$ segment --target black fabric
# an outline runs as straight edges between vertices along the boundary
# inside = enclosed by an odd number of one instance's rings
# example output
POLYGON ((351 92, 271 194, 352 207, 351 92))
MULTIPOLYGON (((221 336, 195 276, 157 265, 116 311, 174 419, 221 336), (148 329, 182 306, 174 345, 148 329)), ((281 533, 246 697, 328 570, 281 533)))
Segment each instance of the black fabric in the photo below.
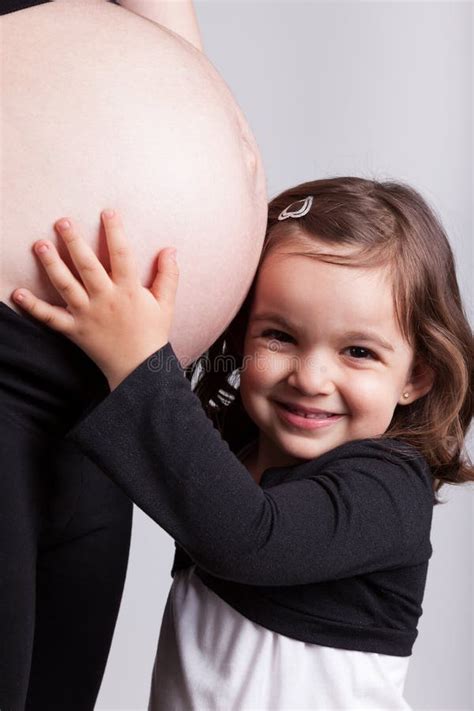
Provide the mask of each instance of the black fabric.
MULTIPOLYGON (((0 15, 5 15, 14 12, 50 2, 51 0, 1 0, 0 5, 0 15)), ((107 0, 117 5, 120 4, 114 0, 107 0)))
POLYGON ((92 711, 103 675, 121 598, 127 563, 131 531, 132 505, 127 497, 63 436, 66 431, 109 392, 106 380, 91 360, 67 339, 0 303, 0 710, 5 711, 92 711))
POLYGON ((195 563, 196 573, 205 584, 246 617, 274 631, 304 641, 340 648, 405 656, 410 655, 417 631, 431 551, 430 534, 434 499, 431 473, 425 459, 412 447, 396 440, 366 439, 345 443, 313 460, 291 467, 272 467, 265 471, 258 486, 206 415, 169 342, 135 370, 67 436, 176 541, 177 551, 172 572, 195 563))
POLYGON ((43 4, 51 0, 1 0, 0 7, 0 14, 3 15, 35 6, 43 4))

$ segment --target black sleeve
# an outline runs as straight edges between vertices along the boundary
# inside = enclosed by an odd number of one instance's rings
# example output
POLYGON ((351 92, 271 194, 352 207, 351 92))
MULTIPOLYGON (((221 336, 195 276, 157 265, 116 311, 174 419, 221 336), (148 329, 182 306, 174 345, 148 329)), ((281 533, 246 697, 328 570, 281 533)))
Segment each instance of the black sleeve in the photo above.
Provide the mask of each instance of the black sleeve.
POLYGON ((200 567, 217 577, 252 585, 294 585, 335 579, 410 564, 425 536, 432 501, 423 459, 404 459, 393 449, 383 449, 377 441, 365 440, 344 445, 318 459, 303 463, 305 479, 291 480, 292 468, 278 468, 278 472, 288 481, 265 489, 258 485, 215 428, 195 395, 169 342, 137 368, 82 421, 68 435, 134 502, 176 540, 200 567))

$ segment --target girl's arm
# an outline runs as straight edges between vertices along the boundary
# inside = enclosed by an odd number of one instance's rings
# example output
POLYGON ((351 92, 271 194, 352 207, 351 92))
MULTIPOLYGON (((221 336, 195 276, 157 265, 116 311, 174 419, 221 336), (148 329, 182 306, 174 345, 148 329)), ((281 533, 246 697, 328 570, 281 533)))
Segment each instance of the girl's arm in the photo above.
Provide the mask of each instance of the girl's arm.
POLYGON ((182 37, 201 51, 203 50, 201 37, 195 11, 192 0, 118 0, 119 4, 123 7, 147 19, 152 20, 182 37))
POLYGON ((259 487, 207 417, 169 342, 124 379, 106 399, 67 435, 144 511, 175 539, 200 568, 220 578, 251 585, 294 585, 333 580, 384 569, 417 564, 430 557, 429 538, 432 510, 432 495, 429 469, 412 448, 411 459, 405 459, 396 444, 366 439, 346 443, 319 457, 292 468, 278 467, 266 471, 259 487))

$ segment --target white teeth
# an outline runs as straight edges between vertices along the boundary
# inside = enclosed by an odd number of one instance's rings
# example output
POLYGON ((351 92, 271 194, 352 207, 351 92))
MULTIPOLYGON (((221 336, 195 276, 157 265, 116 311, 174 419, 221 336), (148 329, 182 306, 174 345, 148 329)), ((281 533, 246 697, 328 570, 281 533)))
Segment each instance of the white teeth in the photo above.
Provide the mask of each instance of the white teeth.
POLYGON ((286 406, 290 411, 298 415, 306 418, 315 419, 326 419, 332 416, 331 414, 321 413, 308 414, 290 407, 291 406, 286 406))

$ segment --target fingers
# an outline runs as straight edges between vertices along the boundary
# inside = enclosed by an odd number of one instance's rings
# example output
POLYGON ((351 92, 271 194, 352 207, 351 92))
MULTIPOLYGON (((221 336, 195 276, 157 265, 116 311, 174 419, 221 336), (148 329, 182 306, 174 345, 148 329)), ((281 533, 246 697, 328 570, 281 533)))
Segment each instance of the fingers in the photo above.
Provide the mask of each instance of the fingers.
POLYGON ((139 280, 138 273, 133 253, 125 234, 121 218, 116 211, 103 211, 102 216, 107 242, 110 260, 112 278, 114 282, 134 282, 139 280))
POLYGON ((157 273, 150 290, 161 305, 172 312, 174 308, 179 279, 179 270, 175 255, 176 250, 173 248, 161 251, 158 258, 157 273))
POLYGON ((105 269, 90 246, 81 237, 76 225, 69 219, 63 218, 56 223, 56 227, 67 247, 73 261, 81 277, 81 279, 88 293, 92 296, 106 289, 110 284, 110 279, 105 269))
POLYGON ((52 243, 43 240, 35 244, 35 252, 39 257, 49 279, 68 306, 74 309, 79 309, 88 303, 88 294, 60 257, 56 249, 52 243))
POLYGON ((58 306, 54 306, 38 298, 26 289, 17 289, 13 294, 13 298, 20 307, 42 323, 55 330, 65 335, 72 333, 75 322, 73 316, 64 308, 58 306))

